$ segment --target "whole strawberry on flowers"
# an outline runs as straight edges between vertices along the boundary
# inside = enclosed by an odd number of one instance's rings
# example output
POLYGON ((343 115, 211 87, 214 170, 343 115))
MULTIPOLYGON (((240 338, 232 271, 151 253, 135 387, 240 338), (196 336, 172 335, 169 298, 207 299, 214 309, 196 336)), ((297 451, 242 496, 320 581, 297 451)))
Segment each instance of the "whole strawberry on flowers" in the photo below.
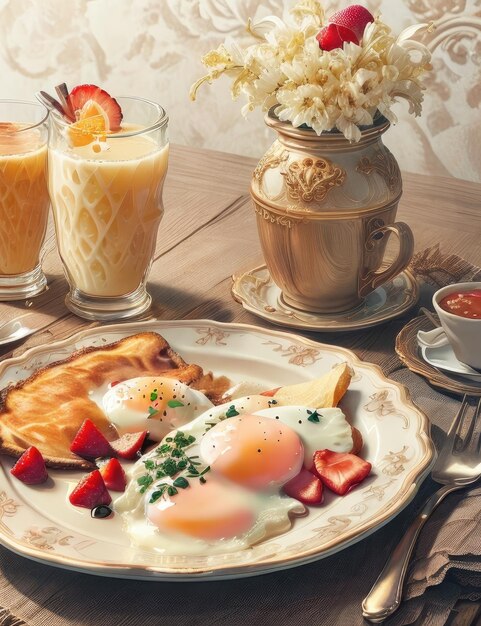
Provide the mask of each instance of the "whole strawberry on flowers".
POLYGON ((367 9, 360 5, 352 5, 333 14, 328 23, 316 36, 319 46, 322 50, 329 51, 338 48, 342 48, 345 42, 353 42, 358 46, 362 39, 365 27, 374 21, 374 17, 367 9))

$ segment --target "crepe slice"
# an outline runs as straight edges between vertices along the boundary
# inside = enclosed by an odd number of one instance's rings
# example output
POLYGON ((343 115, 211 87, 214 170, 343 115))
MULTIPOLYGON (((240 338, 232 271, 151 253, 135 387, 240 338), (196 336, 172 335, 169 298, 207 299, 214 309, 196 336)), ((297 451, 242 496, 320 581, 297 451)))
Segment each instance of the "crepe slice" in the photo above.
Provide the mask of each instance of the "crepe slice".
POLYGON ((348 389, 352 376, 352 371, 347 363, 340 363, 332 368, 330 371, 320 378, 297 384, 285 386, 275 390, 272 396, 280 406, 299 405, 321 408, 336 407, 348 389))
POLYGON ((103 412, 90 396, 105 393, 109 383, 142 376, 164 376, 174 378, 188 385, 203 376, 203 369, 197 365, 189 365, 174 351, 163 337, 153 332, 143 332, 101 347, 92 347, 79 350, 66 359, 49 365, 36 371, 30 378, 4 390, 0 398, 0 452, 17 458, 30 446, 35 445, 42 453, 47 466, 66 469, 84 468, 91 469, 95 467, 94 463, 79 457, 70 451, 70 445, 81 424, 88 417, 110 441, 118 436, 114 427, 103 412))
MULTIPOLYGON (((348 363, 341 363, 336 365, 328 372, 320 378, 297 384, 282 387, 269 393, 279 406, 309 406, 318 409, 333 407, 337 406, 346 392, 350 384, 353 372, 348 363)), ((351 425, 353 443, 353 447, 350 453, 357 454, 361 451, 363 444, 362 436, 359 430, 351 425)))

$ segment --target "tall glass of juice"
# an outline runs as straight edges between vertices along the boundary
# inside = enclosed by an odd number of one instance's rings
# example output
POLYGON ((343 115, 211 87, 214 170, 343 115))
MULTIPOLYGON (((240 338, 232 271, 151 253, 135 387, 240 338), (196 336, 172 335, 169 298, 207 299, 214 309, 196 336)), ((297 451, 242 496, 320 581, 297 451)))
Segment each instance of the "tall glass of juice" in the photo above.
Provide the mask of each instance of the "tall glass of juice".
POLYGON ((33 103, 10 100, 0 100, 0 300, 15 300, 34 296, 45 290, 46 280, 41 268, 40 255, 46 229, 50 202, 48 193, 46 170, 47 166, 48 112, 43 106, 33 103))
MULTIPOLYGON (((163 214, 162 191, 168 163, 168 117, 163 108, 156 103, 138 98, 116 98, 124 117, 116 130, 103 131, 101 113, 73 124, 57 113, 51 113, 49 149, 49 188, 52 204, 58 248, 70 288, 65 304, 71 311, 84 318, 102 320, 124 319, 139 315, 150 307, 151 298, 146 289, 146 282, 155 252, 158 228, 163 214)), ((88 101, 84 106, 84 110, 90 106, 88 101)))

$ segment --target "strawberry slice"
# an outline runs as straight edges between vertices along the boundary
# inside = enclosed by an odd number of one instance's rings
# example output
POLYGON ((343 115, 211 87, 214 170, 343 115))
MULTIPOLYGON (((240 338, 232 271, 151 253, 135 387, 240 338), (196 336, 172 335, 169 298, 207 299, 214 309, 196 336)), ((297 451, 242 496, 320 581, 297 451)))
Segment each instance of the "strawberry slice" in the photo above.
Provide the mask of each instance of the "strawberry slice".
POLYGON ((118 439, 111 442, 111 445, 117 456, 124 459, 133 459, 139 456, 143 444, 148 433, 148 431, 140 431, 142 432, 126 433, 118 439))
POLYGON ((329 19, 329 23, 337 26, 337 27, 349 30, 357 39, 356 43, 360 42, 363 36, 367 24, 374 21, 373 15, 364 7, 360 5, 351 5, 333 14, 329 19))
POLYGON ((319 47, 323 50, 328 51, 338 48, 342 48, 344 42, 353 42, 357 44, 360 42, 352 31, 341 26, 338 26, 334 24, 329 24, 320 31, 316 36, 319 43, 319 47))
POLYGON ((22 454, 10 471, 10 473, 24 483, 30 485, 43 483, 47 480, 48 475, 43 457, 37 448, 33 446, 31 446, 22 454))
POLYGON ((371 471, 372 465, 368 462, 355 455, 348 453, 342 453, 334 452, 326 449, 316 451, 313 458, 314 464, 313 468, 325 486, 339 495, 343 495, 355 485, 359 483, 365 479, 371 471))
POLYGON ((126 475, 119 461, 115 458, 111 458, 104 466, 100 468, 100 472, 104 481, 106 487, 111 490, 122 492, 124 492, 126 487, 127 481, 126 475))
POLYGON ((280 387, 278 387, 276 388, 262 392, 260 395, 270 397, 272 397, 279 391, 280 387))
POLYGON ((100 431, 90 419, 85 419, 70 446, 70 450, 81 457, 92 458, 107 456, 112 456, 113 453, 111 445, 100 431))
POLYGON ((300 473, 283 486, 284 492, 289 496, 309 505, 322 503, 323 497, 323 486, 320 479, 309 471, 303 468, 300 473))
POLYGON ((69 496, 69 502, 75 506, 87 508, 91 509, 97 506, 110 504, 112 499, 107 489, 101 474, 99 470, 95 470, 82 478, 69 496))
POLYGON ((98 104, 105 113, 109 121, 109 130, 114 131, 119 130, 121 121, 123 116, 120 106, 117 101, 104 90, 97 86, 90 84, 76 86, 68 95, 68 103, 70 107, 75 114, 77 119, 84 106, 88 101, 92 101, 98 104))

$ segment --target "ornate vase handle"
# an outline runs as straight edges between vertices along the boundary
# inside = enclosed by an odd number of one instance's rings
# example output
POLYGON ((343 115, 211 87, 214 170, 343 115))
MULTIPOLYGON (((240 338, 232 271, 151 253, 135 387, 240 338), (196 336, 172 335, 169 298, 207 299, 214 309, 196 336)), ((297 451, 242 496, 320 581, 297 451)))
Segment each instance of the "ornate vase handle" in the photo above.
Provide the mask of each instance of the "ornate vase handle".
POLYGON ((403 222, 396 222, 396 223, 379 227, 371 232, 366 244, 375 239, 377 235, 392 232, 399 238, 399 251, 397 256, 389 267, 382 271, 372 271, 360 279, 359 295, 363 297, 405 269, 408 265, 413 255, 414 249, 414 239, 413 234, 409 226, 403 222))

